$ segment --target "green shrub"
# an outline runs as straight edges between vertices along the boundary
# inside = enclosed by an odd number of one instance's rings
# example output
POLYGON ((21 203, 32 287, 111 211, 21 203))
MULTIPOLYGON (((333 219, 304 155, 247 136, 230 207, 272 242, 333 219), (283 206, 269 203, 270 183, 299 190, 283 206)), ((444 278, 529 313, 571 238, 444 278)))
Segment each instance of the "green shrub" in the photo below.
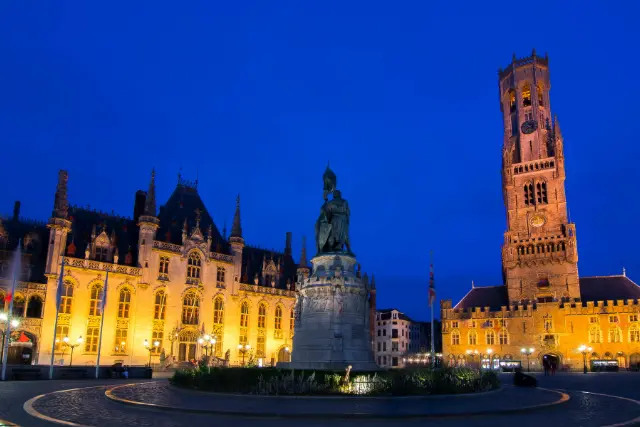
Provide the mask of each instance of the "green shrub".
POLYGON ((215 368, 201 367, 197 369, 188 369, 178 370, 170 380, 175 386, 216 392, 279 395, 280 394, 336 394, 359 395, 415 395, 471 393, 491 390, 498 388, 500 384, 496 372, 480 371, 470 368, 455 368, 396 370, 376 372, 351 372, 348 383, 344 383, 344 373, 323 371, 296 371, 273 368, 215 368))

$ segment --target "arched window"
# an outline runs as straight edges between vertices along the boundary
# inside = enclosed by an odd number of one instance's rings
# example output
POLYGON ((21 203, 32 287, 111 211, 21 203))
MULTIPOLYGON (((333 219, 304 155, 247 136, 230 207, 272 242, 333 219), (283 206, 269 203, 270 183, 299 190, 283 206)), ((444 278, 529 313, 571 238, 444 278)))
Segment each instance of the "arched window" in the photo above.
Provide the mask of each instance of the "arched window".
POLYGON ((522 92, 523 106, 528 107, 526 106, 531 106, 531 86, 527 83, 526 83, 523 88, 522 92))
POLYGON ((547 191, 547 187, 546 182, 539 182, 536 185, 537 204, 547 204, 548 202, 547 191))
POLYGON ((471 345, 477 345, 477 333, 475 330, 471 330, 468 335, 468 344, 471 345))
POLYGON ((524 202, 526 206, 533 206, 535 203, 535 197, 534 192, 533 183, 526 183, 524 186, 524 202))
POLYGON ((509 98, 510 112, 512 112, 516 111, 516 95, 514 91, 512 90, 510 90, 508 94, 509 98))
POLYGON ((507 345, 509 344, 509 340, 508 333, 506 329, 501 329, 499 333, 499 344, 502 345, 507 345))
POLYGON ((460 334, 458 330, 453 330, 451 334, 451 345, 460 345, 460 334))
POLYGON ((224 267, 217 267, 216 282, 216 287, 219 288, 225 288, 225 284, 226 270, 224 267))
POLYGON ((159 320, 164 320, 166 311, 166 294, 164 290, 160 290, 155 293, 154 315, 154 319, 159 320))
POLYGON ((266 326, 266 316, 267 308, 265 304, 261 303, 259 306, 258 315, 258 328, 265 328, 266 326))
POLYGON ((159 279, 164 280, 168 279, 169 258, 164 256, 160 257, 159 270, 159 279))
POLYGON ((199 322, 199 299, 196 293, 191 291, 184 295, 183 299, 182 316, 182 323, 189 325, 197 325, 199 322))
POLYGON ((219 297, 215 299, 214 304, 214 310, 213 323, 217 325, 222 325, 224 322, 224 302, 222 298, 223 297, 219 297))
POLYGON ((274 325, 274 329, 279 332, 282 328, 282 310, 281 306, 276 306, 275 312, 274 325))
POLYGON ((95 252, 95 260, 98 261, 103 262, 107 262, 108 260, 108 256, 109 250, 107 241, 103 242, 100 238, 101 241, 96 243, 95 252))
POLYGON ((592 325, 589 330, 589 343, 601 343, 601 332, 598 326, 596 325, 592 325))
POLYGON ((542 86, 539 82, 537 85, 537 91, 538 105, 540 106, 544 106, 544 95, 542 86))
POLYGON ((120 290, 119 296, 118 315, 119 318, 129 318, 130 308, 131 297, 131 293, 128 288, 124 288, 120 290))
POLYGON ((486 344, 489 345, 495 345, 495 332, 492 330, 488 330, 486 333, 486 344))
POLYGON ((17 294, 19 295, 16 295, 13 302, 12 315, 15 317, 20 317, 24 316, 24 311, 26 302, 24 296, 17 294))
POLYGON ((635 343, 639 343, 640 341, 640 328, 636 322, 629 327, 629 342, 635 343))
POLYGON ((90 295, 90 299, 89 316, 101 316, 102 296, 102 285, 98 284, 94 284, 91 288, 90 295))
POLYGON ((42 311, 43 303, 41 297, 36 295, 34 295, 29 298, 26 314, 26 317, 31 318, 38 318, 42 317, 42 311))
POLYGON ((64 288, 62 291, 60 302, 59 313, 67 314, 71 313, 73 297, 74 288, 72 283, 66 280, 63 284, 64 288))
POLYGON ((198 253, 192 252, 189 256, 188 260, 187 275, 187 279, 193 281, 198 281, 201 276, 201 259, 198 253))
POLYGON ((248 326, 249 312, 249 306, 247 302, 246 301, 242 303, 241 307, 240 326, 245 328, 248 326))
POLYGON ((621 327, 616 326, 609 328, 609 342, 614 343, 618 343, 622 342, 622 332, 620 328, 621 327))

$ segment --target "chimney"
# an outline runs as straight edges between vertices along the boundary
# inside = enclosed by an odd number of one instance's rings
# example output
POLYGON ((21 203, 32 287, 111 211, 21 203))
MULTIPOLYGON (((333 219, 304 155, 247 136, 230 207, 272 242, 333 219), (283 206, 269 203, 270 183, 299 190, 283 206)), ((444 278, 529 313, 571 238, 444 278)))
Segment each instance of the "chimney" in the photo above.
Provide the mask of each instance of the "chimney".
POLYGON ((19 201, 15 201, 14 203, 13 216, 13 220, 18 222, 20 214, 20 210, 21 202, 19 201))
POLYGON ((286 234, 286 238, 285 255, 291 256, 292 254, 291 242, 292 238, 292 232, 287 232, 286 234))
POLYGON ((137 223, 140 216, 144 215, 146 200, 146 192, 142 190, 138 190, 135 195, 134 212, 134 221, 137 223))

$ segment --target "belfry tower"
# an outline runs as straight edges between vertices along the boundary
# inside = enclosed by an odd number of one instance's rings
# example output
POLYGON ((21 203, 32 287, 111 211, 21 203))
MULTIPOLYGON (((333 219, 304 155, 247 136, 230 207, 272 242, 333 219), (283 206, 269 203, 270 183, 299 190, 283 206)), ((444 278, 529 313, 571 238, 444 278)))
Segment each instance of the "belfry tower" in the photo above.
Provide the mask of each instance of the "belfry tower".
POLYGON ((552 120, 549 95, 550 85, 548 56, 539 57, 534 50, 529 57, 518 59, 514 56, 508 68, 499 70, 499 85, 500 105, 504 120, 503 164, 502 170, 504 203, 506 208, 507 228, 502 249, 503 276, 511 303, 526 300, 545 302, 564 299, 571 300, 580 298, 577 264, 578 260, 575 225, 569 221, 565 190, 565 170, 563 150, 563 139, 557 118, 552 120))

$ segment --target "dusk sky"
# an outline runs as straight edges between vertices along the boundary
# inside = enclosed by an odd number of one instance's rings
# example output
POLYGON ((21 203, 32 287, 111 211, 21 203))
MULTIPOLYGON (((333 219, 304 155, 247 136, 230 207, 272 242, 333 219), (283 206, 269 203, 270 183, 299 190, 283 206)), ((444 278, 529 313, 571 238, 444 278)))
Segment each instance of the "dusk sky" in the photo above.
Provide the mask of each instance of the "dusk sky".
POLYGON ((132 217, 135 190, 147 188, 152 167, 156 168, 158 203, 164 203, 175 188, 180 169, 185 179, 199 180, 198 190, 219 229, 232 221, 236 194, 241 193, 244 237, 248 244, 283 250, 287 230, 293 232, 295 258, 299 256, 301 235, 307 235, 309 253, 313 252, 314 223, 322 203, 322 175, 328 160, 338 177, 338 187, 351 206, 351 245, 365 271, 376 274, 379 307, 395 307, 419 320, 428 318, 427 297, 429 249, 434 251, 437 298, 459 300, 470 288, 472 279, 480 286, 501 284, 501 245, 506 225, 501 186, 502 120, 498 100, 497 69, 508 65, 514 51, 518 57, 549 52, 552 88, 551 109, 558 115, 565 141, 567 195, 571 218, 577 225, 580 276, 620 274, 624 266, 632 280, 640 282, 638 163, 640 153, 639 2, 566 1, 508 2, 408 1, 258 1, 191 1, 180 2, 4 1, 0 6, 0 142, 2 149, 0 213, 9 214, 16 199, 22 202, 22 216, 43 220, 50 217, 58 169, 69 170, 69 202, 132 217))

